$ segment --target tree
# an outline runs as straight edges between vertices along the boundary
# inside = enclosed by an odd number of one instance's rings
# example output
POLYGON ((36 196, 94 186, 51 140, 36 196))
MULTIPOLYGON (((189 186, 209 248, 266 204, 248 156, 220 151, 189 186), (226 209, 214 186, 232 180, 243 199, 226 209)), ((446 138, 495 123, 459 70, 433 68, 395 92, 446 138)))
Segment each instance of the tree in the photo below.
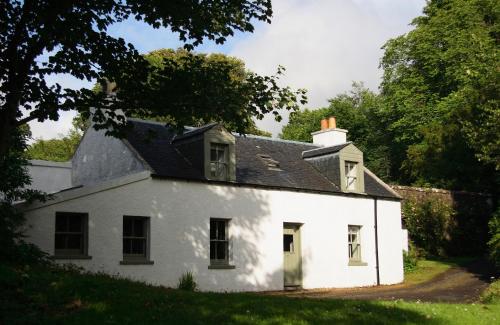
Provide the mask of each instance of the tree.
MULTIPOLYGON (((245 68, 244 62, 240 59, 222 54, 207 54, 190 52, 183 49, 174 50, 170 49, 161 49, 150 52, 144 56, 153 69, 149 78, 163 83, 162 88, 180 94, 184 97, 191 97, 195 93, 207 93, 201 97, 205 100, 199 105, 214 106, 233 105, 233 112, 244 112, 248 103, 244 89, 248 86, 248 79, 256 75, 245 68), (167 67, 172 70, 166 79, 163 71, 167 67), (212 76, 210 81, 205 80, 207 75, 212 76)), ((187 114, 182 117, 184 125, 200 126, 212 122, 222 122, 227 129, 236 130, 242 118, 246 119, 241 133, 265 136, 271 136, 271 134, 258 129, 251 115, 243 115, 228 119, 218 119, 208 116, 203 117, 199 114, 192 113, 193 115, 187 114)), ((171 116, 160 116, 147 112, 143 112, 134 116, 149 119, 176 125, 176 120, 171 116)), ((170 101, 166 97, 165 102, 170 101)))
POLYGON ((71 159, 80 141, 83 134, 80 127, 85 127, 84 124, 80 125, 81 121, 80 114, 73 119, 73 128, 65 135, 58 138, 50 139, 48 140, 38 139, 33 143, 27 147, 25 154, 28 159, 35 159, 64 162, 71 159))
POLYGON ((26 146, 26 140, 30 135, 29 128, 25 126, 17 129, 10 134, 11 148, 6 156, 0 160, 0 260, 5 261, 22 261, 35 255, 40 256, 39 251, 35 249, 33 245, 28 245, 22 241, 23 235, 23 231, 22 227, 24 220, 23 216, 13 204, 13 202, 24 200, 29 201, 37 199, 42 201, 47 198, 38 191, 25 188, 30 184, 30 177, 25 167, 27 163, 24 153, 26 146))
POLYGON ((277 80, 284 70, 279 68, 276 76, 263 76, 248 74, 239 97, 231 96, 224 97, 239 103, 210 101, 211 106, 206 105, 207 96, 222 93, 219 83, 211 83, 225 77, 229 70, 227 66, 207 69, 196 56, 188 56, 181 62, 171 62, 160 68, 149 65, 133 46, 120 38, 113 38, 107 32, 109 25, 131 18, 144 22, 156 28, 163 26, 178 34, 188 50, 208 39, 220 44, 236 31, 252 32, 254 20, 269 22, 272 12, 270 0, 220 0, 197 2, 182 0, 173 2, 167 1, 106 0, 81 2, 59 1, 8 0, 0 2, 0 159, 5 156, 11 147, 10 136, 14 129, 32 120, 44 121, 48 119, 57 120, 60 111, 77 110, 87 119, 90 115, 90 108, 95 109, 92 116, 94 128, 107 130, 110 135, 120 135, 126 125, 124 116, 147 113, 158 116, 168 116, 179 128, 185 121, 185 116, 197 116, 201 118, 235 122, 236 131, 242 131, 253 117, 262 118, 263 114, 273 112, 279 120, 278 108, 296 109, 299 101, 305 101, 305 91, 278 87, 277 80), (44 77, 59 73, 69 74, 77 78, 102 82, 108 80, 118 85, 116 96, 109 97, 104 93, 96 93, 89 89, 64 89, 58 84, 49 87, 44 77), (186 85, 189 80, 203 82, 205 86, 202 92, 192 88, 182 89, 175 86, 186 85), (189 64, 192 68, 188 70, 179 70, 181 64, 189 64), (155 78, 149 78, 151 70, 156 71, 155 78), (247 103, 243 110, 238 110, 243 102, 247 103))
POLYGON ((337 117, 337 127, 349 130, 348 140, 353 141, 357 147, 364 152, 364 159, 367 167, 381 177, 388 180, 390 163, 388 155, 388 145, 389 139, 386 138, 383 123, 380 114, 381 104, 381 100, 379 96, 368 89, 361 83, 354 83, 350 92, 341 94, 329 100, 330 104, 327 108, 323 108, 315 110, 307 110, 291 113, 289 123, 283 128, 281 137, 285 139, 311 142, 312 138, 311 133, 319 130, 321 119, 333 116, 337 117))
POLYGON ((493 190, 497 187, 500 167, 500 138, 498 96, 500 92, 498 56, 498 2, 493 0, 436 0, 428 2, 423 15, 413 21, 415 29, 386 43, 384 56, 381 62, 384 72, 381 93, 385 103, 384 115, 387 122, 387 131, 394 140, 391 150, 392 174, 408 183, 481 191, 493 190))

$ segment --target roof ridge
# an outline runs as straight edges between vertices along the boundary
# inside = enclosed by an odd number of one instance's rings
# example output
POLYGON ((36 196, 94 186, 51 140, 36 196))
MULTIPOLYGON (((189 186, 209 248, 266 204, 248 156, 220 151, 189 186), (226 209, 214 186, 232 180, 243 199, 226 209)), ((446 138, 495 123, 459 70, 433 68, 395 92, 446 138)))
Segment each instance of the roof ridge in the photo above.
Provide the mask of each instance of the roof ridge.
POLYGON ((242 138, 250 138, 269 141, 287 143, 304 145, 317 147, 318 146, 312 143, 299 141, 289 140, 284 139, 261 136, 250 134, 240 134, 235 132, 231 132, 234 136, 242 138))

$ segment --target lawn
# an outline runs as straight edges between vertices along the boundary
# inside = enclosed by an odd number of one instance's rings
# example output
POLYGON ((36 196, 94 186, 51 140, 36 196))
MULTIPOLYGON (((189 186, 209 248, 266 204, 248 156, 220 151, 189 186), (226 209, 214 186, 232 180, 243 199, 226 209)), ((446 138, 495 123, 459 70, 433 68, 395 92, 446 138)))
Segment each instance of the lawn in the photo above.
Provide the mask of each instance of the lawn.
POLYGON ((405 273, 405 279, 404 283, 407 285, 413 285, 427 281, 455 266, 465 265, 469 263, 475 259, 471 257, 457 257, 459 258, 435 259, 422 259, 417 262, 417 267, 412 271, 408 273, 405 273))
POLYGON ((0 264, 0 324, 36 323, 47 324, 93 324, 172 323, 195 324, 227 323, 240 324, 421 324, 500 324, 500 301, 493 297, 488 304, 439 304, 396 301, 391 302, 335 300, 327 300, 265 296, 247 293, 231 294, 195 293, 157 287, 100 274, 96 275, 87 274, 41 266, 19 269, 0 264))

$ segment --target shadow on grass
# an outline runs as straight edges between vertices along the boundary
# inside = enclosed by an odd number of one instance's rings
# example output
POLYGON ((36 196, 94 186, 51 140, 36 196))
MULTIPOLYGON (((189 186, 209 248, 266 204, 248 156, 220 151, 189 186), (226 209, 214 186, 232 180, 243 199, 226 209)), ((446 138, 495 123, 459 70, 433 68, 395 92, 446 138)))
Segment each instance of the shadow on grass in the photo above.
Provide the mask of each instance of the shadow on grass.
POLYGON ((66 324, 126 324, 135 323, 146 324, 150 323, 201 324, 247 324, 262 323, 271 324, 294 323, 327 324, 395 324, 403 323, 428 324, 439 324, 439 319, 427 319, 423 314, 402 308, 396 305, 365 301, 331 300, 316 300, 280 297, 265 297, 257 294, 243 293, 222 294, 218 293, 195 293, 150 286, 140 283, 103 275, 78 274, 65 271, 31 270, 23 282, 11 287, 4 298, 9 297, 9 305, 4 307, 12 307, 2 320, 7 324, 25 323, 66 324), (23 292, 23 297, 19 300, 19 292, 23 292))
POLYGON ((368 301, 304 299, 284 297, 268 297, 256 294, 244 293, 223 294, 219 293, 195 293, 157 287, 101 274, 80 274, 74 271, 43 267, 28 268, 6 267, 0 264, 0 271, 5 281, 0 281, 0 324, 126 324, 137 323, 141 324, 162 323, 185 324, 248 324, 263 323, 268 324, 297 323, 322 324, 439 324, 439 318, 427 319, 425 314, 402 308, 398 305, 368 301))
POLYGON ((439 262, 448 265, 452 267, 461 267, 482 281, 490 283, 493 278, 497 278, 500 274, 500 270, 496 269, 494 265, 487 259, 483 257, 463 256, 465 257, 450 257, 446 258, 438 257, 428 257, 427 260, 439 262))

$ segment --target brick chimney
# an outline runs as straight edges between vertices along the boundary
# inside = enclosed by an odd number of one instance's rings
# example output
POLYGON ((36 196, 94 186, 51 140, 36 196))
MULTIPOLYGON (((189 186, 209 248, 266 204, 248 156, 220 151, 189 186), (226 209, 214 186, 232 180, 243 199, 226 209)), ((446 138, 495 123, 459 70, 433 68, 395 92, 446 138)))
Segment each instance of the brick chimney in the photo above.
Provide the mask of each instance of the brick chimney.
POLYGON ((330 117, 327 119, 321 119, 321 130, 311 133, 313 137, 313 143, 321 146, 326 147, 338 145, 347 142, 347 130, 336 128, 336 121, 335 117, 330 117))

